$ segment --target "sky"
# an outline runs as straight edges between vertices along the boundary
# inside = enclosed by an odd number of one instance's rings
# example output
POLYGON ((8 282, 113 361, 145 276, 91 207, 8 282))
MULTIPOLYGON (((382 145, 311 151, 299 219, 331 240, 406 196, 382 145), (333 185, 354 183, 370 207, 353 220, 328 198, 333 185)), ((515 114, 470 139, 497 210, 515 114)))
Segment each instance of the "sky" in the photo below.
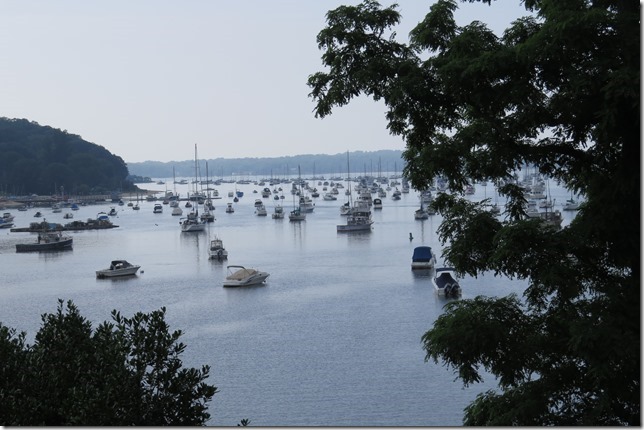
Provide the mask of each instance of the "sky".
MULTIPOLYGON (((196 143, 199 159, 262 157, 275 157, 305 154, 335 154, 350 151, 403 150, 402 138, 388 134, 384 104, 362 96, 323 119, 315 118, 307 76, 324 70, 315 37, 325 26, 325 13, 342 5, 357 5, 359 0, 115 0, 0 0, 0 116, 26 119, 80 136, 85 140, 102 146, 127 162, 159 161, 166 162, 193 159, 196 143)), ((490 5, 461 3, 455 16, 459 26, 480 20, 499 35, 516 18, 527 14, 518 0, 497 0, 490 5)), ((400 42, 408 42, 408 32, 425 16, 434 0, 398 0, 402 21, 395 29, 400 42)), ((380 5, 389 6, 395 2, 380 0, 380 5)))

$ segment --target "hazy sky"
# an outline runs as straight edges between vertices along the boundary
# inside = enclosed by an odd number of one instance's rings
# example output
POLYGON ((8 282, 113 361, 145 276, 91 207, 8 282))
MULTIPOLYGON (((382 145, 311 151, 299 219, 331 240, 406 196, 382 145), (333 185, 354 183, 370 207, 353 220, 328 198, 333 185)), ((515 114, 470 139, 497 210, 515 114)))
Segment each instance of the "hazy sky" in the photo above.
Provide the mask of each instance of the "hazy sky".
MULTIPOLYGON (((127 162, 191 160, 196 142, 200 158, 268 157, 301 154, 333 154, 357 150, 404 149, 402 140, 387 133, 384 104, 362 97, 324 119, 315 119, 306 81, 310 74, 323 70, 315 36, 324 27, 326 12, 339 6, 360 3, 346 0, 103 0, 0 0, 0 117, 24 118, 80 135, 85 140, 101 145, 127 162)), ((485 22, 498 34, 516 17, 527 14, 518 0, 499 0, 490 5, 460 3, 457 21, 461 26, 474 20, 485 22)), ((408 42, 408 32, 424 17, 433 1, 398 0, 403 22, 395 29, 401 41, 408 42)), ((395 3, 381 0, 383 7, 395 3)))

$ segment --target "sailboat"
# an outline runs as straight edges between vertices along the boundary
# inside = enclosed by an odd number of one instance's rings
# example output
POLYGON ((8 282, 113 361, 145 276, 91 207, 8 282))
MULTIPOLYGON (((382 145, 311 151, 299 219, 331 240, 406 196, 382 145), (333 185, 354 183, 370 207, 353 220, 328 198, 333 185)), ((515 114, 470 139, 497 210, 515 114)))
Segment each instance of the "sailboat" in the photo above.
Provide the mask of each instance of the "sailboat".
MULTIPOLYGON (((365 201, 358 201, 357 204, 353 204, 351 197, 349 197, 349 209, 347 213, 346 224, 341 224, 337 225, 337 232, 371 231, 373 221, 371 215, 371 210, 369 204, 365 201)), ((349 158, 349 154, 347 150, 347 159, 348 181, 350 180, 349 158)), ((348 184, 348 188, 350 188, 350 184, 348 184)))
MULTIPOLYGON (((181 231, 184 232, 197 232, 204 231, 207 223, 199 218, 198 208, 199 204, 197 200, 186 218, 182 218, 183 221, 180 221, 181 231)), ((195 185, 197 182, 197 146, 195 143, 195 185)))
POLYGON ((568 211, 574 211, 579 209, 579 202, 575 200, 572 192, 571 191, 571 196, 569 200, 568 198, 563 206, 563 210, 568 211))
POLYGON ((179 196, 176 191, 176 182, 175 169, 173 166, 173 194, 169 198, 169 204, 172 209, 172 213, 171 211, 172 216, 180 216, 183 214, 183 210, 179 206, 179 196))
MULTIPOLYGON (((215 222, 215 215, 211 212, 211 208, 215 208, 213 207, 211 198, 210 193, 209 188, 207 192, 207 197, 204 203, 204 211, 201 216, 200 219, 205 222, 215 222)), ((209 184, 210 182, 208 175, 208 164, 206 161, 206 183, 209 184)))
MULTIPOLYGON (((297 194, 301 194, 301 178, 299 174, 298 174, 298 184, 300 188, 300 193, 293 193, 293 200, 294 208, 289 214, 289 220, 297 222, 302 221, 306 219, 306 213, 301 210, 301 206, 298 204, 296 204, 295 198, 297 194)), ((298 173, 300 173, 300 168, 298 164, 298 173)), ((295 189, 295 183, 294 186, 295 189)))

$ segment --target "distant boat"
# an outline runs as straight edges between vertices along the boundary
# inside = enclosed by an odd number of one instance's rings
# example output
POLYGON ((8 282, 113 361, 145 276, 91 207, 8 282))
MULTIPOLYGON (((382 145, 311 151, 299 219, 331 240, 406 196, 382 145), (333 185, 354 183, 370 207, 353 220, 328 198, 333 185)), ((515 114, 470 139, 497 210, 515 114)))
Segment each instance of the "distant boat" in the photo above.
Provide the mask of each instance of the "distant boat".
POLYGON ((366 202, 359 202, 352 207, 347 215, 346 224, 337 224, 337 232, 371 231, 373 222, 371 215, 371 210, 366 202))
POLYGON ((216 259, 220 260, 223 259, 227 259, 228 255, 228 251, 224 248, 222 240, 216 236, 210 241, 209 254, 209 259, 216 259))
POLYGON ((73 239, 71 236, 62 235, 60 232, 47 232, 45 233, 40 233, 38 236, 37 242, 25 244, 16 244, 16 252, 48 251, 54 251, 72 249, 73 239))
MULTIPOLYGON (((369 202, 366 200, 358 200, 354 205, 350 197, 348 204, 348 209, 347 213, 346 224, 338 224, 336 227, 337 232, 371 231, 373 222, 369 202)), ((347 151, 347 164, 348 178, 350 178, 349 167, 349 155, 347 151)))
POLYGON ((279 205, 278 205, 276 206, 275 207, 273 215, 272 213, 272 218, 275 219, 282 219, 284 218, 284 214, 283 207, 279 205))
POLYGON ((141 266, 137 265, 133 265, 125 260, 113 260, 110 265, 110 267, 105 269, 96 271, 96 278, 101 278, 127 276, 135 275, 141 266))
POLYGON ((258 216, 267 216, 267 211, 264 205, 262 204, 255 206, 255 214, 258 216))
POLYGON ((412 270, 419 269, 431 269, 435 266, 436 260, 434 255, 432 252, 431 247, 427 246, 420 246, 415 248, 413 253, 411 267, 412 270))

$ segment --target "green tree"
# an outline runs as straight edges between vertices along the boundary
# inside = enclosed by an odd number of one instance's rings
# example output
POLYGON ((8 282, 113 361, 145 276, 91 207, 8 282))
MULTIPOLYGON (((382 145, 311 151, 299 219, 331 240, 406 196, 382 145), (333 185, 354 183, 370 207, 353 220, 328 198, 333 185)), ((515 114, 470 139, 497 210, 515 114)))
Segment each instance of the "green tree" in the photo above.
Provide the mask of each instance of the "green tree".
POLYGON ((465 409, 465 425, 640 425, 640 206, 636 200, 640 194, 640 6, 635 0, 525 0, 526 16, 516 20, 499 37, 478 20, 460 27, 454 20, 455 0, 438 0, 411 32, 408 44, 398 42, 392 29, 401 19, 396 5, 384 8, 374 1, 367 0, 356 6, 342 6, 327 13, 327 25, 316 38, 327 70, 310 75, 308 82, 318 118, 362 94, 385 102, 389 131, 406 139, 405 172, 416 189, 424 189, 437 175, 447 178, 451 193, 435 199, 443 220, 438 231, 446 260, 462 273, 476 275, 490 270, 496 275, 529 280, 523 297, 483 298, 451 302, 422 340, 427 358, 452 368, 465 385, 481 381, 483 368, 498 378, 499 388, 482 394, 465 409), (527 218, 522 190, 510 180, 520 166, 527 164, 585 197, 585 202, 572 223, 559 231, 527 218), (485 211, 482 205, 463 200, 463 185, 468 180, 492 180, 509 201, 502 222, 485 211))
POLYGON ((218 390, 204 382, 209 376, 209 367, 184 369, 179 357, 186 345, 178 341, 181 331, 171 332, 165 320, 165 308, 148 314, 138 313, 128 320, 113 310, 113 323, 104 322, 95 331, 70 300, 65 308, 60 299, 57 313, 42 315, 43 323, 32 346, 25 344, 25 335, 0 324, 0 359, 3 365, 0 369, 0 424, 5 425, 82 425, 87 426, 110 425, 145 425, 149 426, 172 425, 204 425, 209 418, 207 404, 218 390))

